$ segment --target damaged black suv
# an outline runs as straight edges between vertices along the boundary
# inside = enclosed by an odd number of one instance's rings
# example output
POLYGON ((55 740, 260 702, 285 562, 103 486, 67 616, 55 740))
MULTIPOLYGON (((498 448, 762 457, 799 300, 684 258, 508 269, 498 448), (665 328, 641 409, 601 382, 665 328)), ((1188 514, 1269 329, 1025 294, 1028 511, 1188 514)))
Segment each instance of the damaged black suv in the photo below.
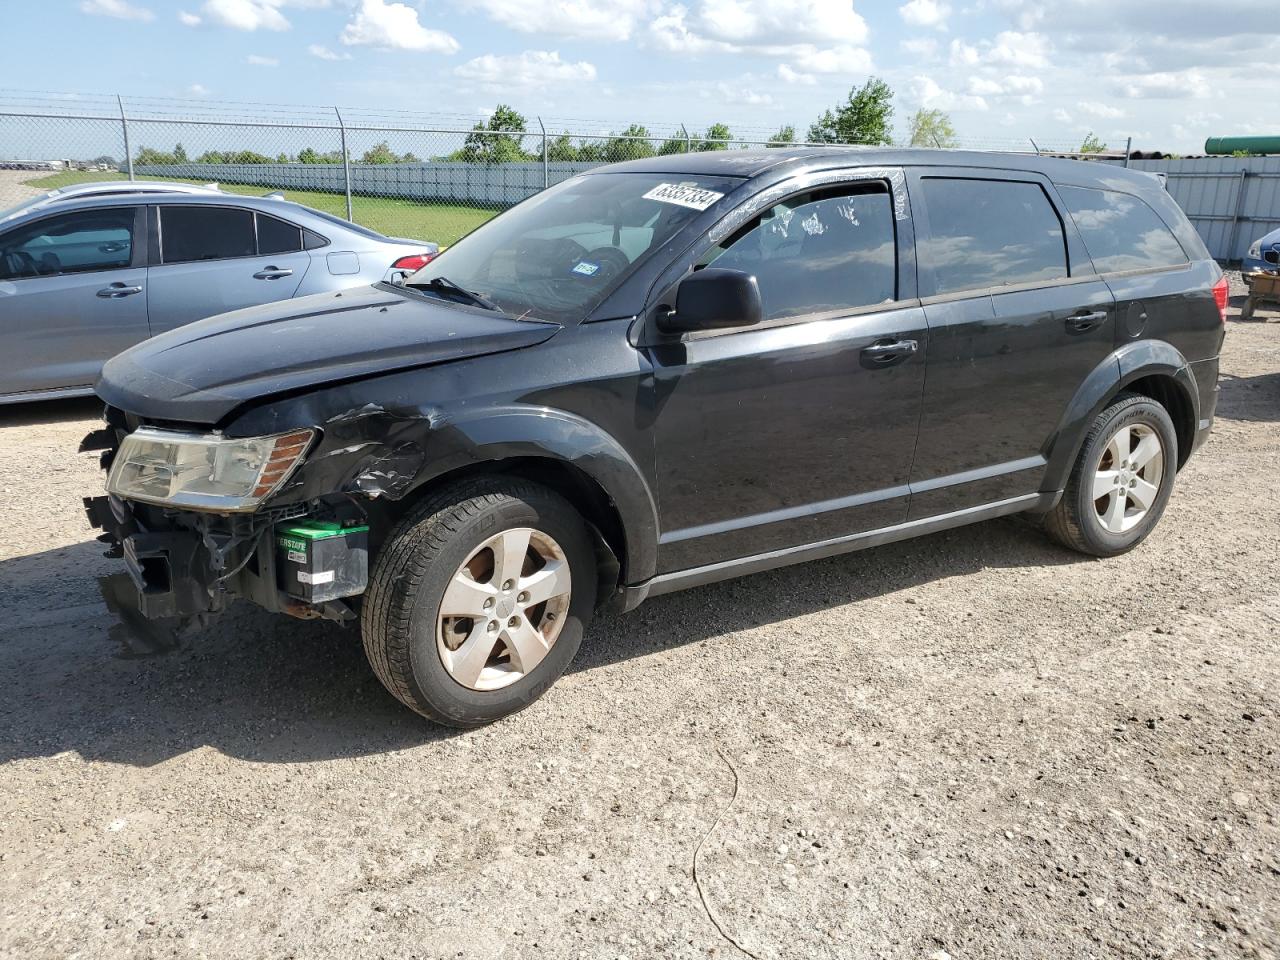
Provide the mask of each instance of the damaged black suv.
POLYGON ((486 723, 528 705, 566 669, 597 609, 629 610, 648 596, 1018 512, 1036 515, 1061 543, 1099 557, 1126 552, 1150 533, 1169 498, 1176 472, 1211 430, 1227 284, 1192 227, 1155 178, 1102 164, 939 151, 821 149, 704 153, 609 166, 562 182, 496 217, 400 284, 384 283, 229 313, 163 334, 109 361, 97 386, 108 421, 84 446, 103 450, 108 495, 85 501, 91 521, 126 563, 108 599, 126 621, 191 623, 240 598, 287 615, 358 623, 372 668, 397 699, 425 716, 459 727, 486 723))

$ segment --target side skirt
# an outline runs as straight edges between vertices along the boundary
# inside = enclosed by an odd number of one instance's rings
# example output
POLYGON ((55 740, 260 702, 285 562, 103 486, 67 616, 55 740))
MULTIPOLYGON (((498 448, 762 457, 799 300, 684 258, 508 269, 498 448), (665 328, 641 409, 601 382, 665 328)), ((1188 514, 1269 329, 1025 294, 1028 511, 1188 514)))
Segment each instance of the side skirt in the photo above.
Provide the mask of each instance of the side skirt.
POLYGON ((954 528, 960 526, 1021 512, 1043 513, 1053 508, 1061 496, 1061 491, 1030 494, 869 531, 660 575, 640 585, 624 588, 623 610, 633 609, 647 598, 780 567, 829 557, 954 528))

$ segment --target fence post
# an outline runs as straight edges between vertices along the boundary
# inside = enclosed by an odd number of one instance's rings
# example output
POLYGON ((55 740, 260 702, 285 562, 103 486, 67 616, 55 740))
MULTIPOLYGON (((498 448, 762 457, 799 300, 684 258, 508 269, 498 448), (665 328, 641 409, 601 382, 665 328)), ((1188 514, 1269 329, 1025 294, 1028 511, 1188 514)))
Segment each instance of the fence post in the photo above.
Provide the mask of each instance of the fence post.
POLYGON ((344 177, 347 220, 353 222, 351 179, 350 172, 350 167, 345 125, 339 110, 335 105, 334 109, 339 123, 344 177))
POLYGON ((122 125, 124 148, 128 178, 131 181, 135 179, 133 163, 129 137, 128 123, 123 104, 122 97, 117 93, 117 99, 122 125))
POLYGON ((691 144, 690 137, 684 124, 682 123, 680 127, 685 143, 685 152, 687 153, 691 152, 691 144))
POLYGON ((1239 175, 1236 202, 1233 214, 1227 247, 1223 259, 1228 261, 1235 260, 1235 253, 1239 224, 1242 214, 1247 186, 1248 168, 1241 168, 1239 175))
POLYGON ((1127 139, 1124 162, 1123 166, 1127 168, 1130 164, 1130 155, 1132 151, 1132 138, 1131 136, 1127 139))
POLYGON ((542 147, 542 156, 543 188, 546 189, 549 185, 549 173, 548 164, 549 160, 548 151, 548 144, 546 128, 540 116, 537 117, 541 129, 542 147))
POLYGON ((1039 156, 1041 152, 1040 149, 1036 143, 1033 138, 1028 138, 1035 151, 1036 155, 1039 156))

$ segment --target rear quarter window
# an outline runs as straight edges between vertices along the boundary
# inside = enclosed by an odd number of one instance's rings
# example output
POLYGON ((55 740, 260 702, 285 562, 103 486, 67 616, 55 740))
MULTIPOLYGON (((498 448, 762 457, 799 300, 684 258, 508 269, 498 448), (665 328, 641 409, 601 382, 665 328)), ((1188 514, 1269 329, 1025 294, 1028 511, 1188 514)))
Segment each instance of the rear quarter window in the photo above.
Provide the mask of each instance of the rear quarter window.
POLYGON ((1077 187, 1059 186, 1058 191, 1067 207, 1098 272, 1105 273, 1185 265, 1189 259, 1171 230, 1153 209, 1137 197, 1114 191, 1077 187))

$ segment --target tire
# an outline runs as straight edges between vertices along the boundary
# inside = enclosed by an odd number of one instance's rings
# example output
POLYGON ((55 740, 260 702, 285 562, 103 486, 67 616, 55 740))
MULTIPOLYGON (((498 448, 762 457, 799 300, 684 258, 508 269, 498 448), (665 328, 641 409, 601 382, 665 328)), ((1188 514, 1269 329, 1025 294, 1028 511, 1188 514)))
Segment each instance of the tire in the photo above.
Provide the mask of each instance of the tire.
MULTIPOLYGON (((592 538, 584 521, 562 497, 539 485, 511 478, 487 477, 464 481, 432 493, 395 527, 377 557, 363 607, 361 627, 366 656, 379 680, 404 705, 435 722, 460 729, 481 726, 521 710, 539 697, 565 671, 575 654, 594 609, 598 582, 592 538), (561 587, 566 564, 569 578, 568 594, 527 609, 514 601, 532 599, 534 594, 500 590, 499 553, 509 536, 516 543, 529 530, 529 552, 518 563, 534 568, 545 553, 553 556, 538 573, 551 573, 561 587), (459 579, 471 579, 474 568, 487 605, 499 600, 490 612, 473 617, 442 617, 447 590, 459 579), (536 648, 542 659, 529 671, 521 670, 508 625, 525 618, 517 634, 528 643, 528 630, 541 617, 537 638, 553 637, 548 649, 536 648), (495 652, 484 656, 482 628, 497 624, 495 652), (475 663, 489 664, 475 678, 475 663), (485 566, 492 566, 488 582, 483 582, 485 566), (456 677, 466 673, 470 687, 456 677)), ((451 601, 472 608, 472 588, 450 593, 451 601)), ((518 584, 536 582, 519 575, 518 584)))
POLYGON ((1250 294, 1246 299, 1242 307, 1240 318, 1244 321, 1249 321, 1254 318, 1256 307, 1256 302, 1254 297, 1250 294))
POLYGON ((1098 557, 1111 557, 1129 551, 1149 535, 1159 519, 1172 491, 1178 463, 1177 435, 1171 417, 1162 405, 1142 395, 1122 394, 1100 413, 1086 436, 1060 502, 1045 518, 1044 527, 1057 542, 1079 552, 1098 557), (1149 434, 1158 438, 1161 449, 1138 470, 1107 470, 1114 462, 1122 429, 1127 430, 1134 456, 1120 463, 1132 464, 1150 448, 1139 446, 1149 434), (1149 504, 1141 514, 1137 496, 1145 496, 1149 504), (1119 490, 1127 490, 1125 501, 1118 507, 1119 490), (1095 501, 1094 493, 1103 490, 1105 495, 1095 501), (1158 483, 1148 483, 1158 471, 1158 483), (1154 496, 1146 493, 1154 486, 1154 496))

